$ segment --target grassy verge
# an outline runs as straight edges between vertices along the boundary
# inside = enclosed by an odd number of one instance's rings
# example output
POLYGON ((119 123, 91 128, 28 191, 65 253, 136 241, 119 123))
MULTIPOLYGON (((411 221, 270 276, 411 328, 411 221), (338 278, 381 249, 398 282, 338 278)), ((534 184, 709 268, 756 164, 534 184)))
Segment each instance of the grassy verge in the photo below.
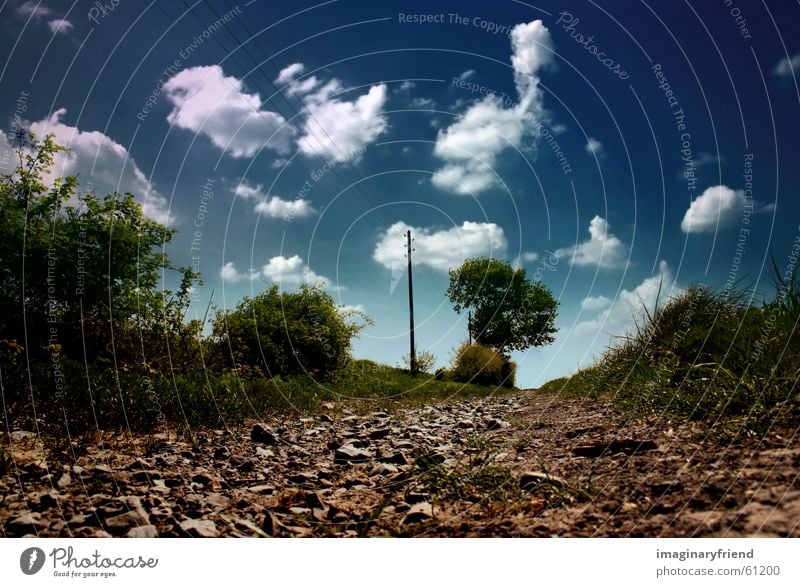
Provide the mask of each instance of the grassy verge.
POLYGON ((797 422, 800 418, 800 395, 797 388, 800 375, 800 287, 796 272, 789 280, 779 282, 775 298, 755 305, 752 301, 755 296, 745 291, 715 291, 705 286, 694 285, 653 312, 646 311, 633 332, 617 341, 597 363, 570 376, 549 382, 540 389, 540 393, 559 394, 575 397, 609 397, 622 409, 638 414, 666 414, 725 423, 740 431, 762 431, 777 421, 797 422))
POLYGON ((351 407, 367 409, 389 408, 450 399, 485 397, 512 391, 506 388, 476 385, 440 380, 429 374, 411 375, 404 370, 364 360, 354 360, 328 381, 319 381, 307 376, 263 378, 242 378, 233 373, 219 374, 201 371, 169 376, 107 371, 90 372, 87 380, 84 366, 64 360, 62 364, 62 391, 54 401, 46 370, 36 378, 32 395, 23 380, 12 387, 26 391, 13 398, 5 416, 14 424, 31 429, 34 407, 41 426, 57 434, 68 430, 73 433, 99 429, 125 429, 148 431, 158 428, 164 422, 190 428, 198 426, 221 428, 234 425, 246 419, 272 414, 312 413, 321 409, 326 402, 341 402, 351 407))

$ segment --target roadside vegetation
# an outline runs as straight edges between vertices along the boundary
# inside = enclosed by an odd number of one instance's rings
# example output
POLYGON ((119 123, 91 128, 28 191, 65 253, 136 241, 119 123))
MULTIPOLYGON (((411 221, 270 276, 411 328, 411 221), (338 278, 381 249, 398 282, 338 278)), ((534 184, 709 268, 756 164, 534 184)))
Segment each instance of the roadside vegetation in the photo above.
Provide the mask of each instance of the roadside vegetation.
MULTIPOLYGON (((408 370, 351 358, 351 342, 370 321, 366 314, 342 309, 322 287, 307 284, 295 292, 280 291, 277 286, 242 300, 234 309, 211 311, 201 321, 187 318, 193 289, 202 284, 201 276, 188 268, 173 266, 164 251, 176 231, 146 217, 132 193, 100 195, 81 190, 76 176, 50 180, 58 155, 65 151, 51 137, 21 136, 17 147, 18 165, 12 173, 0 176, 0 290, 0 382, 6 427, 40 430, 62 437, 94 429, 154 430, 166 425, 223 427, 269 412, 311 412, 327 401, 359 399, 386 406, 397 403, 496 394, 500 381, 483 377, 437 377, 430 372, 436 359, 428 353, 420 353, 422 372, 413 376, 408 370)), ((505 370, 506 387, 512 381, 505 370)))
POLYGON ((800 420, 800 395, 797 388, 800 374, 800 282, 797 270, 783 271, 774 265, 775 294, 770 299, 758 301, 754 293, 743 290, 716 290, 696 284, 652 311, 645 310, 633 332, 619 339, 596 364, 567 377, 548 382, 539 391, 543 393, 585 397, 608 397, 622 408, 641 415, 662 414, 721 423, 733 433, 763 432, 773 423, 800 420))

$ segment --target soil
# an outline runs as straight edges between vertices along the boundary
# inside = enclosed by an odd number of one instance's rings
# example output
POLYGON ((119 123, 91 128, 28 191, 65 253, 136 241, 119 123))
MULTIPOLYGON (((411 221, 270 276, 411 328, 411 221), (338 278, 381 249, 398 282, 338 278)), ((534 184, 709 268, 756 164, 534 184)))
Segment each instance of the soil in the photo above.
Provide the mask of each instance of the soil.
POLYGON ((627 418, 608 404, 521 392, 496 398, 398 407, 387 412, 349 404, 327 404, 325 413, 303 417, 275 417, 228 430, 194 430, 190 439, 166 432, 154 435, 98 434, 63 443, 15 430, 3 440, 13 461, 0 480, 0 532, 6 536, 200 536, 344 536, 548 537, 553 536, 685 537, 800 536, 800 447, 795 430, 782 428, 731 442, 705 424, 652 418, 646 421, 627 418))

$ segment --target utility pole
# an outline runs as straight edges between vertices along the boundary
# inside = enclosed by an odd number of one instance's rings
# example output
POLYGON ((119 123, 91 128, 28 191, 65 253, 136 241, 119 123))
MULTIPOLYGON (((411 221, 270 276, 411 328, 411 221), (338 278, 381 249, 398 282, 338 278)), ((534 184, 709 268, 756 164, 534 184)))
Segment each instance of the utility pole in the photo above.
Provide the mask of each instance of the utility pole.
POLYGON ((408 280, 409 302, 410 345, 410 369, 413 376, 417 373, 417 366, 415 344, 414 321, 413 290, 412 259, 412 246, 411 231, 407 230, 407 236, 408 280))
POLYGON ((471 347, 472 343, 471 324, 472 316, 471 311, 469 311, 468 314, 468 336, 469 344, 471 347))

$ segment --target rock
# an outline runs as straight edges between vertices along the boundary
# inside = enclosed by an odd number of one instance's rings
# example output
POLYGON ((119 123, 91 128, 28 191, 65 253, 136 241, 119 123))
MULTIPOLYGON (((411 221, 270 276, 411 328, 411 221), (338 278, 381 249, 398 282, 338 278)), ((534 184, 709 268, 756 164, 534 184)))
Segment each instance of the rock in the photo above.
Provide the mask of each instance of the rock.
POLYGON ((367 452, 356 447, 351 444, 348 444, 336 449, 334 456, 334 463, 341 464, 351 462, 365 462, 371 459, 371 455, 367 452))
POLYGON ((397 451, 393 451, 385 449, 381 449, 378 454, 377 461, 384 463, 390 463, 396 465, 408 465, 408 460, 403 452, 397 451))
POLYGON ((156 526, 148 524, 148 525, 141 526, 130 529, 125 536, 129 538, 154 538, 158 537, 158 532, 156 526))
POLYGON ((226 497, 219 493, 209 493, 205 498, 205 504, 216 510, 220 510, 228 508, 230 505, 230 499, 226 497))
POLYGON ((21 441, 25 440, 29 438, 33 438, 37 435, 33 432, 27 431, 12 431, 10 434, 10 439, 13 441, 21 441))
POLYGON ((6 528, 15 535, 22 535, 30 533, 35 533, 39 530, 43 529, 46 525, 42 521, 40 513, 26 513, 11 520, 6 524, 6 528))
POLYGON ((557 488, 562 488, 566 487, 566 482, 562 479, 544 472, 538 472, 530 471, 522 474, 520 477, 519 485, 521 489, 528 491, 533 491, 538 489, 542 484, 557 488))
POLYGON ((423 522, 433 518, 434 517, 432 505, 426 501, 414 504, 407 512, 403 520, 402 524, 413 524, 423 522))
POLYGON ((396 466, 392 464, 384 463, 379 463, 370 470, 369 477, 379 476, 383 476, 393 474, 399 472, 396 466))
POLYGON ((109 466, 104 464, 99 464, 92 467, 91 470, 92 473, 99 476, 106 476, 114 474, 114 470, 109 466))
POLYGON ((374 430, 370 431, 369 436, 370 439, 375 440, 383 439, 391 434, 391 429, 387 428, 379 428, 374 430))
POLYGON ((107 518, 104 525, 109 529, 118 531, 127 530, 131 528, 150 524, 149 516, 140 505, 138 508, 134 508, 129 511, 107 518))
POLYGON ((473 422, 467 420, 463 420, 458 422, 457 421, 456 427, 460 429, 474 429, 475 426, 474 426, 473 422))
POLYGON ((268 445, 274 445, 278 443, 279 437, 274 431, 261 422, 253 425, 250 436, 252 441, 268 445))
POLYGON ((275 492, 275 486, 266 484, 257 485, 246 488, 247 491, 261 495, 271 494, 275 492))
POLYGON ((273 450, 265 448, 258 446, 260 447, 256 447, 256 453, 258 457, 265 458, 271 458, 275 457, 275 453, 273 450))
POLYGON ((192 482, 203 486, 203 487, 215 490, 220 488, 222 484, 220 478, 216 476, 211 475, 207 473, 198 473, 191 478, 192 482))
POLYGON ((180 522, 180 528, 186 533, 194 537, 207 538, 215 538, 219 537, 219 533, 213 521, 200 519, 188 519, 180 522))
POLYGON ((502 420, 494 418, 490 418, 486 423, 485 427, 487 431, 499 430, 505 428, 507 428, 511 425, 502 420))
POLYGON ((576 446, 570 451, 576 456, 592 458, 607 454, 611 454, 622 453, 627 455, 631 455, 648 451, 656 450, 659 446, 653 440, 616 439, 609 442, 602 441, 592 444, 576 446))
POLYGON ((323 423, 332 423, 333 421, 330 416, 329 417, 327 414, 323 414, 319 416, 319 421, 323 423))

